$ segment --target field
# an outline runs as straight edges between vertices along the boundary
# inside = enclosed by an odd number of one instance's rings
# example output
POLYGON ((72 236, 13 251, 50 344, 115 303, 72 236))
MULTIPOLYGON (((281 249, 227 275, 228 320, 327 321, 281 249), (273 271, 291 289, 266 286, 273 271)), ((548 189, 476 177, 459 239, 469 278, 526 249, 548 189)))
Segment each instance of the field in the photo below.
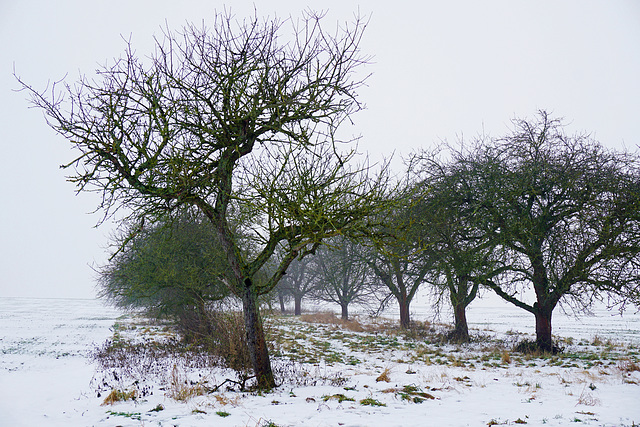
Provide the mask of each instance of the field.
POLYGON ((640 314, 629 313, 622 317, 599 309, 594 316, 578 319, 558 313, 554 318, 555 337, 564 350, 561 355, 526 355, 512 351, 515 343, 532 338, 532 318, 513 308, 487 303, 474 305, 468 313, 474 342, 464 345, 446 344, 441 339, 447 327, 429 318, 427 309, 418 305, 413 314, 419 322, 411 333, 399 331, 393 317, 372 319, 360 314, 351 322, 343 322, 328 313, 310 313, 298 318, 272 315, 265 320, 273 342, 273 365, 283 385, 267 393, 239 391, 232 372, 216 367, 197 354, 175 354, 165 350, 162 343, 171 342, 172 329, 132 315, 125 315, 91 300, 0 298, 0 426, 375 426, 409 426, 556 425, 631 426, 640 424, 640 314), (153 349, 126 356, 136 362, 126 367, 100 365, 95 356, 107 339, 130 349, 143 342, 153 349))

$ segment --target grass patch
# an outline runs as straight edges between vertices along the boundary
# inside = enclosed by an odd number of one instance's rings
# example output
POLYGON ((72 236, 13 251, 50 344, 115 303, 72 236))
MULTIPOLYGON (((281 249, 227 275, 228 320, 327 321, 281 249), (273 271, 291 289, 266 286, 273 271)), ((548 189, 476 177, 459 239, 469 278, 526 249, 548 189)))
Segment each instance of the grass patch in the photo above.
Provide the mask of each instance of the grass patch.
POLYGON ((380 407, 387 406, 386 404, 372 398, 366 398, 359 401, 360 405, 367 406, 380 407))
POLYGON ((141 413, 135 412, 124 412, 108 411, 107 413, 111 416, 118 416, 132 419, 137 420, 141 420, 141 413))
POLYGON ((391 380, 389 375, 391 371, 389 368, 385 368, 383 372, 376 378, 376 382, 385 382, 389 383, 391 380))
POLYGON ((107 396, 103 401, 102 406, 108 405, 112 405, 118 402, 126 401, 131 400, 135 400, 137 395, 136 390, 126 391, 115 389, 113 389, 107 396))
POLYGON ((390 388, 381 391, 384 393, 393 393, 402 400, 411 402, 416 403, 421 403, 427 400, 432 400, 436 398, 429 393, 422 391, 418 386, 412 385, 406 385, 401 388, 390 388))
POLYGON ((326 402, 330 400, 338 400, 338 403, 341 403, 345 401, 355 402, 355 399, 339 393, 339 394, 330 395, 326 395, 322 396, 322 401, 326 402))

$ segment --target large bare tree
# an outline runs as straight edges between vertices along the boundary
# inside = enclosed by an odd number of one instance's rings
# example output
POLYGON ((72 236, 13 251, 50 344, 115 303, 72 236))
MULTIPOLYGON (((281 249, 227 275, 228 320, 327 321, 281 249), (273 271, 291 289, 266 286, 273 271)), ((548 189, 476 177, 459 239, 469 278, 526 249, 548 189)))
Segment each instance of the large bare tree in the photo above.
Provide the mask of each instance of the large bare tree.
POLYGON ((212 222, 230 267, 223 281, 242 301, 251 359, 259 388, 275 386, 256 297, 273 289, 292 260, 313 250, 328 236, 364 231, 382 185, 371 181, 366 168, 349 167, 354 152, 337 140, 338 127, 362 107, 356 95, 365 78, 359 68, 368 61, 358 49, 366 24, 361 18, 329 32, 321 25, 323 17, 308 11, 300 20, 262 19, 256 16, 240 21, 227 14, 216 14, 211 27, 187 25, 178 34, 166 29, 149 57, 139 57, 129 43, 123 57, 100 69, 94 79, 82 77, 74 84, 57 84, 41 92, 21 81, 36 106, 44 110, 50 126, 73 144, 78 156, 64 166, 72 171, 70 179, 82 191, 97 191, 102 197, 101 207, 108 216, 122 208, 122 220, 142 224, 186 204, 197 208, 212 222), (258 249, 244 252, 229 223, 231 217, 249 225, 258 249), (257 282, 254 278, 280 244, 287 248, 269 280, 257 282))
POLYGON ((470 192, 469 177, 465 172, 464 165, 448 159, 446 147, 438 147, 434 150, 422 150, 412 155, 408 167, 410 174, 415 174, 413 188, 415 202, 410 206, 411 227, 421 240, 421 250, 419 254, 426 266, 427 270, 423 280, 429 284, 429 290, 435 297, 435 308, 438 309, 447 298, 453 310, 454 328, 449 337, 452 341, 467 342, 469 338, 466 309, 476 297, 480 289, 481 280, 485 280, 502 271, 500 262, 495 255, 494 246, 484 231, 474 226, 475 207, 470 204, 467 196, 470 192))
POLYGON ((504 138, 482 143, 466 154, 457 153, 454 171, 462 178, 456 190, 460 199, 472 213, 472 223, 490 240, 500 264, 494 264, 480 280, 504 299, 534 315, 538 348, 553 351, 551 314, 560 302, 573 303, 576 309, 587 309, 595 300, 604 298, 623 304, 640 302, 640 278, 637 273, 640 259, 640 160, 636 154, 608 150, 585 134, 567 135, 561 122, 542 111, 532 120, 516 119, 512 133, 504 138))

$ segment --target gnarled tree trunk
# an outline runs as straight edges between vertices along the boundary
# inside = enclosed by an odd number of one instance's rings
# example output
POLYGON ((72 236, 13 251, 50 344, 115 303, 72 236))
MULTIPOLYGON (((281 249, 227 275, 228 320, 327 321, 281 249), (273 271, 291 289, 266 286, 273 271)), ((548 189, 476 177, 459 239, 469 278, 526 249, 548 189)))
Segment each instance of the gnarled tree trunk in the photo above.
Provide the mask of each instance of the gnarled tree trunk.
POLYGON ((406 296, 402 296, 404 297, 398 298, 399 307, 400 311, 400 325, 402 329, 410 329, 410 300, 406 296))
POLYGON ((243 309, 247 340, 252 365, 256 378, 258 389, 270 389, 276 386, 271 368, 267 346, 265 338, 255 289, 251 280, 247 278, 243 283, 242 295, 243 309))
POLYGON ((297 315, 301 315, 301 304, 302 296, 300 295, 295 295, 294 298, 294 314, 297 315))
POLYGON ((349 318, 348 311, 348 304, 344 303, 342 303, 341 306, 342 311, 341 315, 341 319, 346 320, 350 319, 349 318))
POLYGON ((450 337, 453 341, 460 342, 469 342, 469 334, 467 321, 466 316, 466 306, 464 302, 459 302, 454 305, 454 318, 455 324, 454 329, 450 335, 450 337))
POLYGON ((551 322, 552 314, 552 309, 546 308, 547 307, 542 308, 538 306, 534 314, 536 323, 536 344, 542 351, 554 352, 554 348, 552 338, 552 326, 551 322))

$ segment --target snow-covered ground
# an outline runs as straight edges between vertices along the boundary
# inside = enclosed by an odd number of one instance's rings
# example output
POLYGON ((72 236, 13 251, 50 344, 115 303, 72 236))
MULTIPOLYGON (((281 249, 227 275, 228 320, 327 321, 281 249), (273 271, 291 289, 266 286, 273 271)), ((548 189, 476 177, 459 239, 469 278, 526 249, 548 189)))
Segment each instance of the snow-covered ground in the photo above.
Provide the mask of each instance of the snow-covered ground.
MULTIPOLYGON (((481 303, 471 307, 468 316, 477 342, 467 346, 425 344, 399 334, 353 332, 334 325, 308 323, 288 317, 279 323, 281 358, 274 358, 274 366, 287 366, 284 361, 296 356, 300 361, 317 359, 316 363, 296 364, 289 381, 270 393, 255 394, 227 391, 178 400, 169 397, 170 387, 151 378, 138 378, 136 385, 120 377, 123 388, 147 387, 148 394, 129 401, 104 406, 105 391, 99 396, 96 384, 106 374, 87 356, 114 333, 113 324, 128 325, 132 320, 94 300, 0 298, 0 426, 268 426, 396 426, 569 425, 630 426, 640 424, 640 339, 640 315, 631 312, 622 316, 600 309, 593 316, 578 320, 557 313, 554 317, 554 331, 566 347, 565 356, 558 358, 528 358, 504 350, 510 344, 532 332, 533 317, 510 306, 481 303)), ((199 371, 200 381, 216 384, 224 380, 224 371, 199 371)), ((430 319, 428 307, 417 305, 413 310, 414 319, 430 319)), ((173 376, 193 376, 194 372, 179 371, 173 376)), ((139 328, 126 331, 129 337, 141 332, 139 328)))

